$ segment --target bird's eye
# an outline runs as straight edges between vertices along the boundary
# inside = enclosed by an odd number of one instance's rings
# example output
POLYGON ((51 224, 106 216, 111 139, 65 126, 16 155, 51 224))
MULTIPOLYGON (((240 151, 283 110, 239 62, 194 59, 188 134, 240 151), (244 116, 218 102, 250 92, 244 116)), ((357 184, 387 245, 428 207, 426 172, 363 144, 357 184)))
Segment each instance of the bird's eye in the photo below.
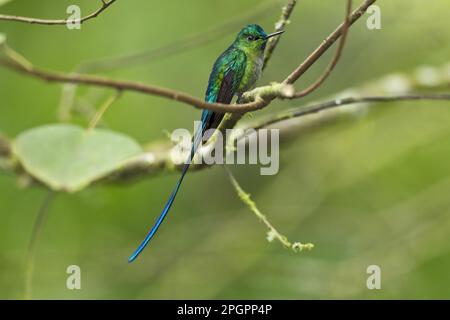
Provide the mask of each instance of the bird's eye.
POLYGON ((248 36, 247 37, 248 42, 249 41, 253 41, 257 39, 253 36, 251 35, 250 35, 248 36))

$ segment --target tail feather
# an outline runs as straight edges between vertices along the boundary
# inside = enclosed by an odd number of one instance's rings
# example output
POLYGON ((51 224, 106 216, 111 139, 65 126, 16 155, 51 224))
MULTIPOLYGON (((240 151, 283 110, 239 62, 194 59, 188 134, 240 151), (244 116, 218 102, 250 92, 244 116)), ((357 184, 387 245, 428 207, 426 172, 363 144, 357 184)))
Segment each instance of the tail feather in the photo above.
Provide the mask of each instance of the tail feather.
POLYGON ((186 174, 190 164, 190 160, 189 162, 185 164, 183 168, 182 173, 163 210, 159 217, 143 241, 135 251, 128 259, 129 262, 133 262, 144 249, 156 233, 163 221, 171 207, 174 201, 182 182, 185 175, 186 174))
POLYGON ((201 123, 201 127, 197 129, 193 139, 191 151, 190 155, 183 167, 181 175, 176 184, 166 204, 157 220, 135 252, 129 257, 128 262, 133 262, 145 248, 150 241, 156 233, 164 220, 172 205, 178 192, 182 182, 187 172, 192 161, 196 151, 202 139, 203 132, 205 131, 206 125, 213 113, 209 111, 205 110, 202 115, 201 123))

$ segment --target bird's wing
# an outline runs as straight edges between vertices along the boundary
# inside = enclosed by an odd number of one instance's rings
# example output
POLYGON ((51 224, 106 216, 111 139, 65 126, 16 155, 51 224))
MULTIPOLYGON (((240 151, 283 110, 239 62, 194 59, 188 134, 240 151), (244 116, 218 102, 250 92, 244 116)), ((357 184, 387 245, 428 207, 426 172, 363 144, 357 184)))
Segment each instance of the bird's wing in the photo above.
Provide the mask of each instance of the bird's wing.
POLYGON ((244 74, 247 59, 245 53, 241 50, 233 48, 229 48, 217 59, 211 72, 205 96, 205 101, 213 103, 215 102, 226 103, 230 103, 238 88, 244 74))
MULTIPOLYGON (((242 50, 237 49, 227 50, 227 51, 219 57, 213 69, 209 82, 206 98, 207 102, 213 102, 229 104, 232 100, 238 89, 243 77, 247 60, 246 55, 242 50)), ((205 126, 204 131, 210 129, 214 129, 218 127, 225 113, 217 113, 205 110, 202 115, 202 119, 209 116, 205 126)), ((203 140, 207 141, 213 132, 211 130, 209 134, 204 135, 203 140)))

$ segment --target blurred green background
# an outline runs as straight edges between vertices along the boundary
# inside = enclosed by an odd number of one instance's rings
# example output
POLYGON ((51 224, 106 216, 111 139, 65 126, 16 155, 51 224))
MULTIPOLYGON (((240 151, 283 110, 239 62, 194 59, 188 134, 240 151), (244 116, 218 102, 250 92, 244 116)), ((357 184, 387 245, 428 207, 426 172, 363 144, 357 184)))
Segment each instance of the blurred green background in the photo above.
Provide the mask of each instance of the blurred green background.
MULTIPOLYGON (((237 178, 275 225, 291 239, 316 244, 314 251, 297 254, 265 240, 266 229, 237 198, 222 168, 217 167, 188 175, 169 217, 150 246, 136 263, 128 264, 127 259, 161 209, 178 175, 158 175, 126 185, 104 185, 92 187, 75 194, 58 194, 51 206, 47 223, 38 243, 32 297, 38 299, 134 299, 259 298, 263 299, 360 298, 450 298, 450 106, 448 102, 402 102, 373 107, 362 118, 337 120, 310 131, 302 131, 282 143, 279 175, 261 177, 256 166, 233 168, 237 178), (66 290, 66 267, 75 264, 82 269, 82 290, 66 290), (366 268, 374 263, 382 269, 382 290, 366 289, 366 268)), ((119 0, 98 18, 83 25, 81 31, 69 31, 63 26, 42 26, 0 21, 0 32, 7 34, 9 44, 39 67, 69 72, 82 62, 156 48, 205 31, 252 12, 261 12, 262 2, 254 0, 226 1, 196 0, 189 1, 119 0)), ((448 63, 450 54, 450 3, 446 0, 379 0, 382 11, 382 30, 368 31, 364 18, 352 28, 344 56, 334 72, 322 88, 303 101, 277 102, 255 116, 281 111, 304 102, 321 99, 350 87, 357 87, 388 74, 399 72, 412 73, 420 65, 442 66, 448 63)), ((47 191, 39 187, 20 189, 16 177, 0 172, 0 298, 23 298, 24 259, 35 217, 47 191)), ((202 98, 214 59, 230 44, 241 25, 236 25, 235 30, 204 45, 163 59, 156 59, 104 74, 109 76, 176 88, 202 98)), ((260 83, 281 80, 332 31, 343 18, 345 1, 330 0, 322 1, 300 0, 285 34, 260 83)), ((0 132, 13 138, 26 129, 57 122, 61 86, 38 81, 0 68, 0 132)), ((164 131, 182 127, 192 128, 192 120, 199 118, 199 111, 171 101, 127 92, 106 114, 104 119, 109 128, 130 135, 143 144, 165 137, 164 131)), ((84 15, 98 8, 100 1, 43 0, 39 1, 15 0, 0 8, 1 13, 47 18, 64 17, 68 4, 80 4, 84 15)), ((275 4, 246 23, 257 23, 271 31, 284 1, 271 1, 275 4)), ((299 89, 310 83, 328 63, 331 51, 295 85, 299 89)), ((78 93, 97 106, 113 92, 83 88, 78 93)), ((74 122, 87 125, 80 116, 74 122)))

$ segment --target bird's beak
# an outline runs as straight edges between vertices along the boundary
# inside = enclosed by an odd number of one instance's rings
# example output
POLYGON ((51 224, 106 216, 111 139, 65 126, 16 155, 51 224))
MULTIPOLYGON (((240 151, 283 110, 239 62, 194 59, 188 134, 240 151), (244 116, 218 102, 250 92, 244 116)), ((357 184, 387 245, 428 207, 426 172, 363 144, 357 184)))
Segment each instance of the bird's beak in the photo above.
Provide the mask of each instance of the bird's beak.
POLYGON ((274 36, 280 35, 280 34, 284 33, 284 30, 280 30, 282 31, 275 32, 270 34, 265 37, 265 41, 266 40, 274 36))

